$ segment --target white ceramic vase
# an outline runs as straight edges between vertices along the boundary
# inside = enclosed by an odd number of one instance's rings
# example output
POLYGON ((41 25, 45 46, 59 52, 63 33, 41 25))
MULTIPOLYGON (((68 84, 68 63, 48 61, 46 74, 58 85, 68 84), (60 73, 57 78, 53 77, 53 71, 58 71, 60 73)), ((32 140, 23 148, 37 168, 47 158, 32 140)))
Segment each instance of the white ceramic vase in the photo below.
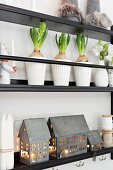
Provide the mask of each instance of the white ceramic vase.
MULTIPOLYGON (((28 63, 30 62, 26 63, 26 69, 27 73, 28 83, 30 85, 44 85, 45 78, 46 68, 46 64, 40 63, 30 63, 32 62, 28 63)), ((44 59, 42 57, 38 57, 38 59, 44 59)), ((35 58, 37 57, 33 57, 31 58, 35 58)))
POLYGON ((112 87, 113 87, 113 70, 111 69, 109 69, 108 72, 108 76, 109 86, 112 87))
MULTIPOLYGON (((52 74, 55 87, 56 86, 68 86, 69 84, 70 73, 71 67, 70 66, 62 65, 58 65, 54 64, 52 65, 51 66, 52 70, 52 74)), ((69 62, 71 60, 63 60, 65 59, 60 60, 62 59, 58 60, 57 58, 57 61, 63 61, 67 62, 65 61, 69 62)))
MULTIPOLYGON (((81 67, 75 66, 74 68, 75 78, 76 86, 90 86, 91 76, 91 70, 93 70, 89 67, 81 67)), ((87 63, 85 62, 79 62, 81 63, 88 64, 92 64, 88 62, 87 63)))
MULTIPOLYGON (((109 86, 112 87, 113 87, 113 69, 108 69, 108 78, 109 86)), ((113 68, 113 65, 111 61, 109 61, 109 66, 112 66, 113 68)))
MULTIPOLYGON (((108 85, 108 74, 106 69, 103 69, 99 68, 98 70, 97 68, 94 76, 94 82, 97 87, 107 87, 108 85)), ((102 60, 103 61, 99 61, 99 65, 104 65, 104 61, 102 60)))

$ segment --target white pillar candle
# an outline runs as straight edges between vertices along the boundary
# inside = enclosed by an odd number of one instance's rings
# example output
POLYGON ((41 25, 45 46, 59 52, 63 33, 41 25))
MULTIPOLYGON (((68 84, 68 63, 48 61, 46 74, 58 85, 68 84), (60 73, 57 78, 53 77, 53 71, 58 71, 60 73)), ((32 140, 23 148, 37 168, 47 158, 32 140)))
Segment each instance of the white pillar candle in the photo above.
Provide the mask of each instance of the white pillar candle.
MULTIPOLYGON (((15 56, 15 47, 13 35, 11 40, 12 48, 11 52, 12 50, 11 55, 14 56, 15 56)), ((15 67, 16 66, 16 62, 14 60, 12 63, 12 67, 15 67)))
POLYGON ((6 127, 7 129, 6 119, 4 115, 2 115, 0 119, 0 170, 6 170, 6 152, 5 154, 6 146, 6 127))
POLYGON ((32 0, 32 11, 36 11, 36 0, 32 0))
POLYGON ((111 115, 103 115, 101 121, 101 128, 104 130, 112 130, 112 118, 113 116, 111 115))
POLYGON ((13 35, 11 41, 12 46, 12 50, 11 51, 13 57, 15 54, 15 47, 13 35))
POLYGON ((7 152, 6 157, 6 168, 9 169, 13 169, 14 167, 14 141, 13 126, 13 119, 12 115, 8 115, 7 118, 7 127, 8 127, 6 132, 7 140, 7 150, 9 150, 9 152, 7 152))

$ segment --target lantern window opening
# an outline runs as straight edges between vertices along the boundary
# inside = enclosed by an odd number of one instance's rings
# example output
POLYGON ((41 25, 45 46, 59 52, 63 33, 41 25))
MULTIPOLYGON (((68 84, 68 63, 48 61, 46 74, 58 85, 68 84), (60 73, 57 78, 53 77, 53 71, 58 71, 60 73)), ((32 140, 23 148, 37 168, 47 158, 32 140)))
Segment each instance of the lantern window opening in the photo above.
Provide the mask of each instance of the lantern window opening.
POLYGON ((30 158, 29 157, 29 152, 21 150, 21 157, 22 157, 26 159, 30 158))

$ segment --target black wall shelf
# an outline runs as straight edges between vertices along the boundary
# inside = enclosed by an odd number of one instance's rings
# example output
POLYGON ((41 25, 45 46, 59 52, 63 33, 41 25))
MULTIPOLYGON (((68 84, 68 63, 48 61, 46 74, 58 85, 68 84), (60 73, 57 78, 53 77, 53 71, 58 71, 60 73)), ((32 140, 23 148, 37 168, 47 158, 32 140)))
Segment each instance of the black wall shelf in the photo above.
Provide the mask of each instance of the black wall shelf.
POLYGON ((87 33, 89 37, 95 39, 99 39, 110 42, 111 40, 111 36, 113 36, 113 31, 108 30, 101 28, 84 24, 83 24, 76 22, 52 16, 39 13, 34 12, 32 11, 19 8, 5 5, 1 4, 0 5, 0 21, 4 21, 12 23, 24 25, 31 26, 38 26, 40 21, 41 20, 46 21, 47 25, 49 30, 60 32, 64 32, 72 34, 76 35, 75 34, 79 31, 83 31, 86 35, 87 33))
MULTIPOLYGON (((16 163, 18 164, 14 166, 16 167, 12 170, 41 170, 49 168, 58 166, 74 162, 82 160, 88 159, 93 157, 93 153, 89 152, 87 153, 75 156, 73 156, 69 157, 56 160, 53 160, 46 162, 38 164, 31 165, 27 166, 22 164, 20 164, 16 163)), ((110 153, 113 153, 113 148, 103 148, 103 149, 96 152, 97 157, 98 156, 110 153)))
POLYGON ((63 65, 74 66, 87 67, 96 68, 109 69, 113 69, 113 66, 95 65, 97 64, 88 64, 86 61, 86 64, 84 63, 71 62, 59 61, 52 60, 48 59, 37 59, 25 57, 14 56, 10 56, 0 55, 0 60, 6 59, 9 60, 17 61, 28 62, 42 63, 49 64, 54 64, 63 65))
MULTIPOLYGON (((2 21, 29 26, 38 26, 40 21, 46 21, 49 30, 60 32, 66 32, 75 35, 79 31, 85 32, 83 33, 88 34, 89 38, 96 39, 100 39, 109 42, 113 43, 113 28, 112 30, 108 30, 101 28, 84 24, 79 23, 72 21, 66 20, 56 17, 43 14, 34 12, 27 10, 1 4, 0 5, 0 21, 2 21)), ((89 87, 83 87, 67 86, 69 87, 54 86, 45 84, 45 86, 30 86, 26 84, 22 83, 23 84, 0 85, 0 92, 111 92, 111 114, 113 114, 113 88, 109 87, 97 87, 93 86, 89 87)), ((15 168, 12 170, 40 170, 57 166, 81 160, 88 159, 93 157, 93 153, 89 152, 88 153, 76 156, 61 159, 57 160, 53 160, 43 163, 32 165, 28 165, 30 166, 23 165, 18 162, 15 164, 15 168)), ((24 57, 12 56, 0 56, 0 60, 5 59, 17 61, 28 62, 36 62, 50 64, 57 64, 75 66, 87 67, 98 68, 109 69, 113 69, 113 67, 103 66, 92 64, 88 64, 69 62, 61 62, 52 60, 48 60, 34 59, 24 57)), ((111 155, 111 159, 113 159, 113 148, 103 148, 102 150, 98 151, 97 152, 97 156, 105 154, 112 153, 111 155)))
POLYGON ((43 86, 27 85, 18 85, 13 84, 9 85, 0 85, 0 92, 113 92, 113 88, 109 87, 97 87, 93 86, 87 87, 82 87, 70 86, 64 87, 66 86, 57 86, 47 85, 43 86))

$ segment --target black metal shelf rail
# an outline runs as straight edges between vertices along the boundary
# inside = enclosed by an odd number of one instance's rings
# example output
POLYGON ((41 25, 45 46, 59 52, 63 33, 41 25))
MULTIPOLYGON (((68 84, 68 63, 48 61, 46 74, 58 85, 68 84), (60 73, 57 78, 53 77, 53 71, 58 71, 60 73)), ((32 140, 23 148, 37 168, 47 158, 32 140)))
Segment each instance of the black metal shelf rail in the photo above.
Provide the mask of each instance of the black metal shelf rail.
POLYGON ((42 86, 38 85, 28 85, 14 84, 6 85, 2 84, 4 85, 0 85, 0 92, 113 92, 113 88, 111 87, 94 87, 96 86, 84 87, 70 86, 64 87, 66 86, 61 86, 45 85, 42 86))
MULTIPOLYGON (((20 165, 17 163, 18 164, 14 166, 16 167, 12 170, 41 170, 49 168, 58 166, 74 162, 87 159, 92 158, 93 158, 93 153, 89 152, 87 153, 75 156, 73 156, 69 157, 56 160, 51 160, 47 162, 37 164, 31 165, 26 165, 28 166, 24 165, 20 164, 20 165)), ((103 149, 96 152, 97 157, 98 156, 106 154, 113 153, 113 147, 111 148, 103 148, 103 149)))
POLYGON ((68 20, 53 16, 48 15, 35 12, 32 11, 19 8, 6 5, 0 4, 0 21, 4 21, 12 23, 24 25, 31 26, 39 26, 40 19, 42 21, 46 21, 47 25, 49 30, 60 32, 64 32, 69 33, 74 35, 79 31, 81 31, 85 33, 83 34, 88 34, 89 38, 98 39, 100 39, 104 41, 110 42, 111 40, 111 36, 113 36, 113 31, 100 28, 93 26, 88 25, 79 23, 77 22, 68 20))
POLYGON ((14 56, 10 56, 0 55, 0 60, 6 59, 9 60, 17 61, 28 62, 45 63, 46 64, 54 64, 63 65, 72 66, 87 67, 96 68, 109 69, 113 69, 113 66, 107 66, 92 64, 88 64, 86 61, 86 64, 84 63, 71 62, 63 61, 59 61, 47 59, 37 59, 25 57, 14 56))

